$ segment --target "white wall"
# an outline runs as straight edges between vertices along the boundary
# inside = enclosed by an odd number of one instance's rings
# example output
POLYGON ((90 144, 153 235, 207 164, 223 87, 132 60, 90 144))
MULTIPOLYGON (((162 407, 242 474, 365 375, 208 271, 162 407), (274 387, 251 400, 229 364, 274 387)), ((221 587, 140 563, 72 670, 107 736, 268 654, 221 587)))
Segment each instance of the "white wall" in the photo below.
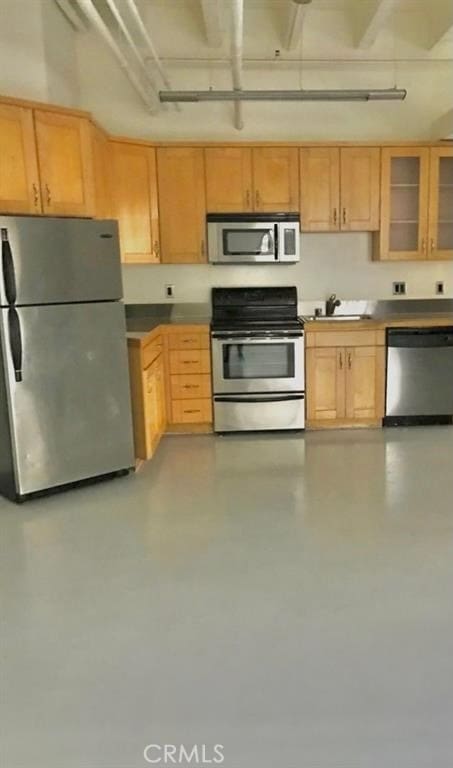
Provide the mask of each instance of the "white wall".
POLYGON ((53 0, 0 0, 0 93, 4 95, 60 104, 64 106, 79 106, 78 69, 75 42, 75 32, 53 0))
POLYGON ((422 263, 383 263, 370 261, 372 236, 366 233, 339 234, 301 234, 301 263, 294 265, 282 265, 224 266, 220 265, 128 266, 123 267, 123 281, 125 300, 130 303, 139 302, 148 303, 165 301, 164 288, 166 284, 175 284, 175 302, 209 302, 211 286, 271 285, 284 284, 297 285, 300 299, 309 301, 327 298, 333 292, 344 299, 379 299, 392 298, 392 281, 407 281, 407 298, 433 298, 435 294, 435 282, 441 280, 445 282, 445 296, 453 299, 453 263, 444 262, 422 263))

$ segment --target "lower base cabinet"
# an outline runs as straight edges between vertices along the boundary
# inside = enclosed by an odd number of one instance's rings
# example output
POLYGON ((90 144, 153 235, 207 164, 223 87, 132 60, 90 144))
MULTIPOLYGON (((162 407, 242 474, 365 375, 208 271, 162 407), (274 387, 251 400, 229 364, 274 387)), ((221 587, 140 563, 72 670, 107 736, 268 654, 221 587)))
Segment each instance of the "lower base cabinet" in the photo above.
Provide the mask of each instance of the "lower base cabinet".
POLYGON ((306 365, 307 415, 307 428, 321 428, 347 426, 379 426, 384 415, 385 361, 385 348, 382 336, 382 344, 368 342, 381 340, 377 331, 375 340, 369 336, 376 332, 357 332, 322 333, 307 335, 306 365), (354 345, 346 346, 348 340, 354 341, 354 345), (329 343, 324 347, 323 342, 329 343))
POLYGON ((142 348, 138 345, 128 344, 128 350, 134 437, 135 455, 137 459, 144 460, 151 458, 155 451, 166 428, 166 403, 164 361, 162 338, 158 337, 142 348))

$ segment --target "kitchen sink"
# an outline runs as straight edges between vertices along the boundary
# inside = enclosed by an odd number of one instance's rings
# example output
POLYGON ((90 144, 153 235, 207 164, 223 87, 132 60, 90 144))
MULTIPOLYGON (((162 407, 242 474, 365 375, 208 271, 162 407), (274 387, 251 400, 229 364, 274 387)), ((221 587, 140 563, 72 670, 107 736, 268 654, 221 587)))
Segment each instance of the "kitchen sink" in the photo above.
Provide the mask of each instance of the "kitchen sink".
POLYGON ((346 314, 342 315, 338 314, 339 315, 325 316, 327 315, 318 316, 310 318, 318 322, 335 322, 361 320, 369 319, 372 317, 370 315, 356 314, 346 314))

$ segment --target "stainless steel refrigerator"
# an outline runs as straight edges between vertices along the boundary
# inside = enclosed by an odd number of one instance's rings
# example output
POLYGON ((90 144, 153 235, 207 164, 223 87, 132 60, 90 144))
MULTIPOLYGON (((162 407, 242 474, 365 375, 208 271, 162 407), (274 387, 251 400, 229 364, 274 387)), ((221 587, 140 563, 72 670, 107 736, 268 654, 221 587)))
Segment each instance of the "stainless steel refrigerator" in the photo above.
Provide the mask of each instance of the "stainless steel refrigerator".
POLYGON ((134 462, 124 307, 121 302, 122 289, 117 222, 76 219, 17 216, 0 216, 1 251, 0 298, 0 492, 13 500, 21 501, 31 494, 130 469, 134 462))

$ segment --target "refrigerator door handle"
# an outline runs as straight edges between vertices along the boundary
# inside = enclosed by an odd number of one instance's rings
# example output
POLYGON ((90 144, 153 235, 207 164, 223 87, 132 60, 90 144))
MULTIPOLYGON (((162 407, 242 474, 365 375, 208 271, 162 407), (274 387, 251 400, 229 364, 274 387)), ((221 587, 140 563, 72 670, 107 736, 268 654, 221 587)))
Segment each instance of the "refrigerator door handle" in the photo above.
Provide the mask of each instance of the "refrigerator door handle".
POLYGON ((2 268, 6 300, 9 305, 15 304, 17 295, 16 286, 14 264, 11 246, 8 237, 8 231, 5 227, 1 227, 1 236, 2 268))
POLYGON ((14 369, 15 378, 16 382, 22 382, 22 338, 19 314, 15 308, 10 308, 8 311, 8 317, 9 335, 11 355, 14 369))

